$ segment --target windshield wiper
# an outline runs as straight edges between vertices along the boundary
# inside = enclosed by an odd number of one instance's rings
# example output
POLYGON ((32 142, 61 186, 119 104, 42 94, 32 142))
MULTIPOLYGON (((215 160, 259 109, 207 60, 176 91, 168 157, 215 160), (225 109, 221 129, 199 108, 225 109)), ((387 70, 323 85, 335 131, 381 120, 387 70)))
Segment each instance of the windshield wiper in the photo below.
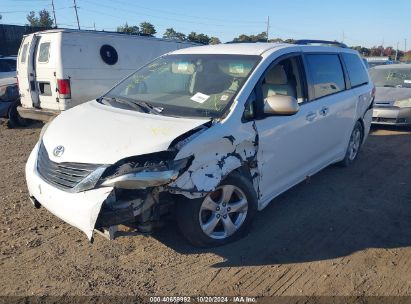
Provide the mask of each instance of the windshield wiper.
POLYGON ((140 111, 142 110, 144 113, 148 113, 152 114, 159 115, 163 109, 161 108, 157 108, 143 101, 138 101, 115 97, 111 97, 105 96, 101 98, 104 100, 112 101, 125 104, 134 109, 140 111))
POLYGON ((103 96, 101 99, 104 100, 116 102, 125 104, 132 108, 136 110, 141 110, 141 107, 140 107, 134 103, 124 99, 119 99, 119 98, 103 96))
POLYGON ((163 108, 159 107, 155 107, 151 104, 146 102, 147 101, 139 100, 132 100, 134 101, 129 101, 137 105, 147 113, 159 115, 163 110, 163 108))

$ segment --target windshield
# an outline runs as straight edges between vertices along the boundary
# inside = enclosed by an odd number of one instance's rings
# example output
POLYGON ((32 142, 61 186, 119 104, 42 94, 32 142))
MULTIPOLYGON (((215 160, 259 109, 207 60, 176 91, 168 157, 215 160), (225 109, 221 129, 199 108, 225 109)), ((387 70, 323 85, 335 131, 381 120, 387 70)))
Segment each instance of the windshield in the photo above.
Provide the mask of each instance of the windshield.
POLYGON ((389 69, 371 69, 369 72, 372 79, 376 87, 402 87, 411 88, 411 69, 403 68, 391 68, 393 69, 387 68, 389 69))
POLYGON ((155 110, 149 112, 163 115, 195 117, 195 116, 216 118, 221 116, 227 109, 253 69, 261 58, 260 56, 238 55, 191 55, 168 55, 157 59, 139 70, 127 78, 106 94, 101 102, 110 106, 138 110, 150 108, 155 110))

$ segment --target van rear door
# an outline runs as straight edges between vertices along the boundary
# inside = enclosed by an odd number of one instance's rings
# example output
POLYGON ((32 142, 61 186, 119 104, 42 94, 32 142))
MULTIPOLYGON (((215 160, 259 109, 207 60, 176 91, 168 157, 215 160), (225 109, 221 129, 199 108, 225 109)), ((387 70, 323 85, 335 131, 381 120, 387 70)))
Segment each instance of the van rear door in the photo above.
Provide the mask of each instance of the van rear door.
POLYGON ((57 42, 56 35, 52 34, 42 35, 37 44, 35 60, 36 76, 36 87, 38 94, 40 108, 52 110, 59 110, 59 105, 57 99, 56 61, 59 53, 56 48, 57 46, 57 42))
POLYGON ((38 36, 34 34, 25 37, 23 40, 19 50, 17 68, 17 73, 22 106, 26 108, 39 107, 39 98, 36 86, 35 63, 35 57, 38 39, 38 36))

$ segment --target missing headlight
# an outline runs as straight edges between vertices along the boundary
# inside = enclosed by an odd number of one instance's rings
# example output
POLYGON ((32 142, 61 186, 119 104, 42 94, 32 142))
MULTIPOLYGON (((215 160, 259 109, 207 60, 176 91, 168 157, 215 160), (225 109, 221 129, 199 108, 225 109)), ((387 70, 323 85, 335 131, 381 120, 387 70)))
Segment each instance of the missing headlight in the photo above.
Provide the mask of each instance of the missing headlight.
POLYGON ((176 152, 166 151, 162 152, 128 158, 120 161, 108 168, 100 180, 100 184, 103 186, 112 186, 125 189, 141 189, 163 185, 177 178, 191 163, 192 157, 178 160, 174 160, 176 152))

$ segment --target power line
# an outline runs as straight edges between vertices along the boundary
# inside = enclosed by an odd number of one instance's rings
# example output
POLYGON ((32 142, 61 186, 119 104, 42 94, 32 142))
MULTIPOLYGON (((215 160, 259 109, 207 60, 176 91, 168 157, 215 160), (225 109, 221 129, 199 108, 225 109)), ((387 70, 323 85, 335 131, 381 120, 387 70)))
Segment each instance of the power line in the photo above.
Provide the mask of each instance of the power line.
MULTIPOLYGON (((128 8, 116 7, 105 4, 98 3, 90 0, 82 0, 85 2, 103 7, 110 8, 110 9, 124 11, 129 13, 133 13, 141 15, 150 17, 164 20, 165 19, 173 21, 176 21, 184 23, 194 24, 198 24, 210 26, 222 27, 226 27, 229 25, 225 24, 207 23, 206 22, 192 21, 184 19, 179 19, 170 17, 166 17, 153 14, 148 14, 139 10, 135 10, 128 8)), ((200 19, 207 19, 205 18, 204 18, 192 16, 192 18, 200 19)), ((257 23, 261 25, 262 22, 257 23)), ((137 6, 135 5, 133 4, 133 6, 137 6)), ((239 25, 235 25, 236 27, 239 25)), ((241 23, 244 24, 244 22, 241 23)), ((222 21, 224 20, 219 20, 222 21)), ((226 22, 228 21, 223 21, 226 22)))
POLYGON ((74 1, 74 7, 76 15, 77 22, 78 28, 80 31, 80 26, 78 14, 76 2, 76 0, 72 0, 74 1))
MULTIPOLYGON (((197 19, 204 19, 218 21, 222 22, 226 22, 242 24, 261 24, 265 22, 255 21, 244 21, 230 20, 224 19, 212 18, 205 16, 188 15, 188 14, 177 13, 173 11, 171 11, 155 9, 150 8, 139 5, 137 5, 133 3, 133 6, 143 9, 147 10, 161 13, 169 15, 171 14, 174 15, 186 17, 197 19)), ((117 0, 113 0, 113 2, 115 2, 120 3, 125 5, 129 5, 129 3, 127 3, 117 0)))

